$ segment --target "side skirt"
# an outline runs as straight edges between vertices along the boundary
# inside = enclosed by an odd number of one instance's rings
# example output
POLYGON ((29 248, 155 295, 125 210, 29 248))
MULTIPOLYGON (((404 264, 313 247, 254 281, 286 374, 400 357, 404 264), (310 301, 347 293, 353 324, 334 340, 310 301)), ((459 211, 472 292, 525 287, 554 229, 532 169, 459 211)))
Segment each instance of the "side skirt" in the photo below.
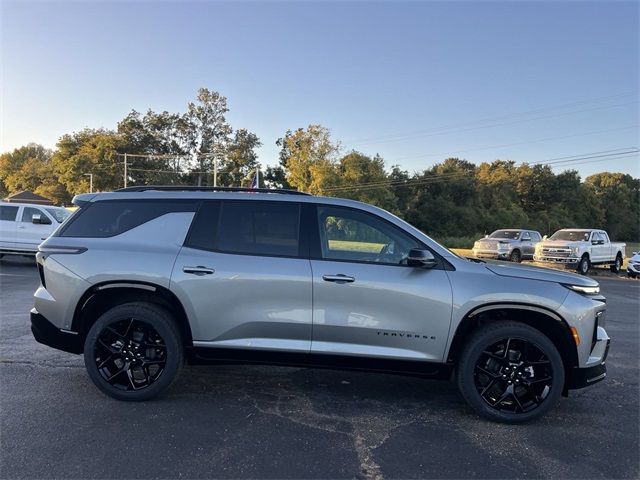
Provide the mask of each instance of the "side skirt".
POLYGON ((188 351, 188 362, 193 365, 206 364, 233 364, 266 365, 315 368, 372 372, 420 377, 434 379, 447 380, 451 378, 453 371, 453 365, 439 363, 363 357, 340 355, 263 351, 256 351, 237 349, 209 348, 194 347, 188 351))

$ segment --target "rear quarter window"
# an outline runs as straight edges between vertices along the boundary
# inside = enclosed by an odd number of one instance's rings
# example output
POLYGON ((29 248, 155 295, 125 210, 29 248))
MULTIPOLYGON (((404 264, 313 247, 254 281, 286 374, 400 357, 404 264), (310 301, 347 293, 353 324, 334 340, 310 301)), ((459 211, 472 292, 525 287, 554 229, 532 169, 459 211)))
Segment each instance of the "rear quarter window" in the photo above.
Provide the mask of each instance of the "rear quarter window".
POLYGON ((2 205, 4 206, 0 206, 0 220, 5 221, 15 221, 17 216, 18 208, 17 206, 8 206, 2 205))
POLYGON ((118 200, 114 201, 98 201, 85 206, 65 224, 57 236, 64 237, 103 238, 116 236, 163 215, 175 212, 192 212, 196 210, 198 202, 190 201, 156 201, 142 200, 136 201, 126 200, 118 200))

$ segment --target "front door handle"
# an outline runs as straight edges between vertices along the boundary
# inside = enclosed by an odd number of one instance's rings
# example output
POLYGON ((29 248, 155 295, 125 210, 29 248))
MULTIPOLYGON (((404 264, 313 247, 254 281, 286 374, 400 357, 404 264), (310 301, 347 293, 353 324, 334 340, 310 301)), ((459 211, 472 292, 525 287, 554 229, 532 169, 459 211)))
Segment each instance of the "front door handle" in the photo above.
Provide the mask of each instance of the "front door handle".
POLYGON ((200 265, 198 266, 183 266, 182 270, 184 273, 197 275, 201 276, 202 275, 207 275, 212 274, 216 271, 212 268, 205 267, 200 265))
POLYGON ((349 276, 342 274, 337 274, 335 275, 324 275, 322 276, 323 280, 328 282, 345 283, 351 283, 355 281, 355 277, 349 276))

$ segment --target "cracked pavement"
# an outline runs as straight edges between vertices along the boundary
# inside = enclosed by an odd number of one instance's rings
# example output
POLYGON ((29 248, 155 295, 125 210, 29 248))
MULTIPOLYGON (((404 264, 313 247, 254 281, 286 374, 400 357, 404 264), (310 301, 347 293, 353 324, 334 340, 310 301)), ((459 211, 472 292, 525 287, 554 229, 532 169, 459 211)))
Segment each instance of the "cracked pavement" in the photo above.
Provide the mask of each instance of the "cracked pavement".
POLYGON ((0 478, 478 478, 639 478, 639 389, 640 281, 599 279, 609 304, 607 330, 612 339, 608 378, 594 387, 569 393, 544 419, 521 427, 496 424, 478 418, 466 405, 452 383, 368 373, 261 366, 186 366, 180 377, 160 399, 144 403, 124 403, 107 398, 95 388, 84 371, 83 357, 62 353, 36 343, 30 334, 28 314, 39 278, 32 261, 15 258, 0 262, 0 478))

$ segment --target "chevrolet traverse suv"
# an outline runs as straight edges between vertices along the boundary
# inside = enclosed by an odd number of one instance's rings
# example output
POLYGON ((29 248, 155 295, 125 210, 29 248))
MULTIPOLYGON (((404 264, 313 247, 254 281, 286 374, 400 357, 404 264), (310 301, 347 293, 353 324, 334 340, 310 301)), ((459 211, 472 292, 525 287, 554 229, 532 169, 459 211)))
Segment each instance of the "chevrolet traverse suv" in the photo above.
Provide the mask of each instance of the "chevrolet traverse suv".
POLYGON ((291 191, 168 187, 134 187, 114 192, 78 195, 73 201, 80 209, 38 248, 37 261, 41 282, 31 314, 32 332, 38 342, 83 356, 89 376, 100 390, 120 400, 145 400, 156 396, 174 381, 184 362, 260 363, 391 372, 443 379, 455 378, 462 395, 477 412, 493 420, 515 423, 541 416, 567 391, 593 384, 605 377, 609 339, 604 328, 606 304, 596 281, 570 273, 461 258, 399 218, 379 208, 351 200, 317 197, 291 191))

